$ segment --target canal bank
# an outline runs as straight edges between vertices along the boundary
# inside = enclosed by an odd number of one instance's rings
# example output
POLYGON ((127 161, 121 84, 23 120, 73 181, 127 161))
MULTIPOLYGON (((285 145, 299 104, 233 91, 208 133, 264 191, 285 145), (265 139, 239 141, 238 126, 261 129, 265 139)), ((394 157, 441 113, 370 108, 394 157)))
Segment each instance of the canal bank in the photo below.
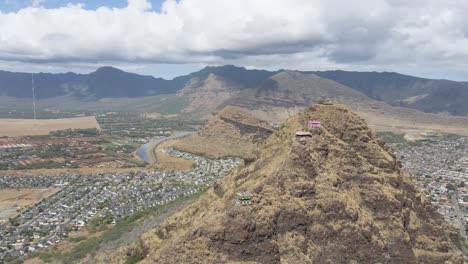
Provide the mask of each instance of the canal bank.
POLYGON ((154 149, 160 144, 163 142, 187 136, 193 133, 194 132, 186 131, 176 132, 175 134, 168 137, 161 138, 152 140, 142 145, 136 152, 136 156, 142 160, 152 164, 156 162, 156 158, 154 153, 154 149))

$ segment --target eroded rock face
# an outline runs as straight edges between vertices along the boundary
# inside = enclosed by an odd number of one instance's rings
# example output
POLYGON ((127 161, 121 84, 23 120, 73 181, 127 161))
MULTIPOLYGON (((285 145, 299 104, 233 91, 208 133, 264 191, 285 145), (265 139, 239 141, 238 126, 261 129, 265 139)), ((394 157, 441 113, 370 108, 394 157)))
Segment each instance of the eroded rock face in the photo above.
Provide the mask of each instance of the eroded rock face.
POLYGON ((218 158, 228 156, 233 156, 240 157, 246 160, 251 160, 255 159, 254 151, 259 143, 272 134, 274 130, 268 123, 255 117, 245 109, 233 106, 227 106, 215 116, 209 120, 207 124, 195 134, 177 141, 174 145, 177 149, 195 153, 202 153, 214 158, 218 158))
POLYGON ((149 263, 357 263, 463 263, 462 253, 457 249, 450 237, 451 231, 415 187, 408 176, 402 171, 396 158, 389 152, 389 148, 368 128, 365 122, 341 104, 316 106, 290 119, 282 128, 267 139, 262 145, 260 158, 237 173, 226 176, 216 188, 224 190, 222 194, 211 189, 195 203, 168 219, 161 227, 143 236, 142 240, 150 251, 145 261, 149 263), (321 120, 322 128, 310 138, 299 140, 294 139, 295 131, 307 130, 305 125, 308 119, 321 120), (235 192, 253 192, 252 205, 240 206, 234 202, 235 192))

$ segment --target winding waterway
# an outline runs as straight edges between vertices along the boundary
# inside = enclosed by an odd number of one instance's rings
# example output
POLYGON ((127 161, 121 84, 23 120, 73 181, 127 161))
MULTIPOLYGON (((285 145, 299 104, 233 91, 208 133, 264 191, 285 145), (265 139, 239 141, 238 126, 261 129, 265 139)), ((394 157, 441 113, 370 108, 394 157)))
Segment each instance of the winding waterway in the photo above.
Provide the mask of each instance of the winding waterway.
POLYGON ((168 137, 161 138, 152 140, 140 146, 140 148, 136 151, 136 155, 141 159, 149 163, 153 163, 155 162, 154 157, 155 156, 151 153, 156 146, 165 141, 174 139, 186 136, 191 134, 194 132, 186 131, 176 132, 175 134, 168 137))

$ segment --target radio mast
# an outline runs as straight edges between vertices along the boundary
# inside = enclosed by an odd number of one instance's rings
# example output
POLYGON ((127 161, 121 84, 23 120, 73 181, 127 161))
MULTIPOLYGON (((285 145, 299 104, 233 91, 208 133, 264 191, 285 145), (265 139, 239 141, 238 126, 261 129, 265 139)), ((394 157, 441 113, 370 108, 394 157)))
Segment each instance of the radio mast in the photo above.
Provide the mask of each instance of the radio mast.
POLYGON ((36 107, 35 90, 34 77, 34 73, 32 73, 32 91, 33 107, 33 112, 34 120, 36 120, 36 107))

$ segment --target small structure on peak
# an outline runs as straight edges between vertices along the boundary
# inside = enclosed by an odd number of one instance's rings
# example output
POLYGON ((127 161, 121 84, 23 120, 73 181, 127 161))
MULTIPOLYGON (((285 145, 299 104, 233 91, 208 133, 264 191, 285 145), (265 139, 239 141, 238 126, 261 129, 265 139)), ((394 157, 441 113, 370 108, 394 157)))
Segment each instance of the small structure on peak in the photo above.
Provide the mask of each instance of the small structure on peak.
POLYGON ((333 105, 333 101, 329 100, 321 100, 317 103, 324 105, 333 105))
POLYGON ((252 194, 249 192, 240 192, 236 194, 236 198, 235 199, 236 203, 240 204, 241 205, 248 205, 252 204, 252 200, 253 194, 252 194))
POLYGON ((297 138, 303 138, 312 137, 312 133, 305 131, 298 131, 298 133, 297 131, 295 135, 296 137, 297 138))
POLYGON ((302 141, 308 138, 310 138, 314 135, 310 132, 304 131, 298 131, 297 133, 296 131, 295 138, 297 140, 302 141))
POLYGON ((321 126, 321 122, 318 120, 309 120, 307 124, 309 128, 320 128, 321 126))

